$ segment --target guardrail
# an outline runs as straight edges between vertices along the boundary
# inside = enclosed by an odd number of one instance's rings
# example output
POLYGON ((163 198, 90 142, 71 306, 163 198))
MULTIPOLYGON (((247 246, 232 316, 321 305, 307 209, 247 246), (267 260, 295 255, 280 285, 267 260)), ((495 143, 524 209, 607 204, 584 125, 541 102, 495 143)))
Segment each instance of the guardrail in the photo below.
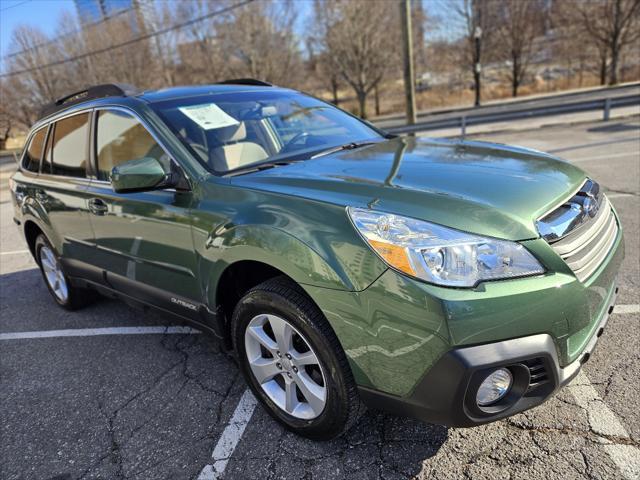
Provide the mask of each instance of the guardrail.
POLYGON ((457 115, 448 113, 445 118, 436 118, 420 121, 413 125, 386 128, 387 132, 399 134, 460 127, 461 131, 461 136, 465 136, 467 127, 475 125, 519 120, 563 114, 567 114, 603 110, 603 120, 609 120, 611 109, 636 105, 640 106, 640 95, 635 94, 611 98, 593 99, 574 102, 569 102, 551 106, 547 105, 538 107, 532 106, 518 106, 500 112, 466 111, 457 115))

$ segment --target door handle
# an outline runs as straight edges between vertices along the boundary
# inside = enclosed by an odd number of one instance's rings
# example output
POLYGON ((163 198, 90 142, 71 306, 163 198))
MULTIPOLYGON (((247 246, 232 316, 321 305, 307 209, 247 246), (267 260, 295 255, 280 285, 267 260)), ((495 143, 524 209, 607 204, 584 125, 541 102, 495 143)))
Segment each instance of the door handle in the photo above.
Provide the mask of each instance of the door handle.
POLYGON ((91 212, 95 215, 103 215, 108 212, 108 205, 102 200, 98 198, 93 198, 88 201, 88 207, 91 212))

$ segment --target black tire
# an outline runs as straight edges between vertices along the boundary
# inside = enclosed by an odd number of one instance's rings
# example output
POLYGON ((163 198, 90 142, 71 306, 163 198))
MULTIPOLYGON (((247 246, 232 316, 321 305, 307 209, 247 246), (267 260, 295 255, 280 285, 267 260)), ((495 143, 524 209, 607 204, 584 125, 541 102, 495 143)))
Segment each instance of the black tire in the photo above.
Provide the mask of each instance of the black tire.
POLYGON ((35 257, 40 269, 45 284, 55 302, 61 307, 71 311, 76 310, 94 302, 98 298, 98 293, 94 290, 80 288, 72 285, 61 266, 60 262, 60 258, 56 251, 45 236, 42 234, 36 238, 35 245, 35 257), (41 260, 41 252, 43 247, 48 247, 55 257, 62 271, 67 287, 67 297, 65 301, 59 298, 54 291, 48 281, 41 260))
POLYGON ((231 329, 234 347, 242 373, 257 399, 263 404, 270 415, 290 431, 305 437, 317 440, 328 440, 341 435, 354 425, 366 409, 359 398, 355 382, 345 354, 336 336, 321 311, 296 284, 284 277, 278 277, 267 281, 251 289, 238 303, 233 313, 231 329), (263 390, 251 371, 245 348, 244 336, 247 326, 254 317, 264 313, 276 315, 290 323, 303 336, 316 355, 325 374, 326 400, 323 412, 314 419, 307 420, 294 417, 276 405, 263 390))

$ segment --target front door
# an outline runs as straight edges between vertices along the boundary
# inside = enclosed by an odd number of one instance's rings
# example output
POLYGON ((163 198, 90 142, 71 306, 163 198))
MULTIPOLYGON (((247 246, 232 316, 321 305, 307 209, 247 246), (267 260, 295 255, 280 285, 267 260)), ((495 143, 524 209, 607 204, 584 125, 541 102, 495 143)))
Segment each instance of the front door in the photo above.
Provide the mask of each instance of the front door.
POLYGON ((168 170, 172 160, 146 128, 130 113, 115 108, 96 111, 95 128, 95 144, 96 178, 88 187, 90 217, 95 235, 96 261, 106 272, 106 281, 113 288, 130 296, 189 318, 197 318, 199 307, 202 301, 196 276, 196 257, 192 241, 190 211, 192 192, 181 192, 170 189, 136 193, 115 193, 109 181, 112 168, 124 162, 145 157, 153 157, 162 162, 168 170))

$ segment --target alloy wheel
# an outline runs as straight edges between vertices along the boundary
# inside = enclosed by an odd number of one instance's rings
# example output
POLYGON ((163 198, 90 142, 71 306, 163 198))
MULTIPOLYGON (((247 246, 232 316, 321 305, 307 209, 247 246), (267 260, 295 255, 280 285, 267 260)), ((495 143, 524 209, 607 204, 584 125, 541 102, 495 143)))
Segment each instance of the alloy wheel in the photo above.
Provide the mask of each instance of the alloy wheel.
POLYGON ((280 408, 290 415, 300 419, 310 420, 318 417, 325 408, 327 395, 325 376, 317 356, 306 339, 287 321, 275 315, 263 314, 255 316, 249 323, 244 334, 246 355, 253 375, 267 396, 280 408))
POLYGON ((62 302, 66 302, 68 298, 68 290, 67 283, 59 263, 53 252, 47 245, 40 247, 40 260, 45 276, 47 282, 57 299, 62 302))

